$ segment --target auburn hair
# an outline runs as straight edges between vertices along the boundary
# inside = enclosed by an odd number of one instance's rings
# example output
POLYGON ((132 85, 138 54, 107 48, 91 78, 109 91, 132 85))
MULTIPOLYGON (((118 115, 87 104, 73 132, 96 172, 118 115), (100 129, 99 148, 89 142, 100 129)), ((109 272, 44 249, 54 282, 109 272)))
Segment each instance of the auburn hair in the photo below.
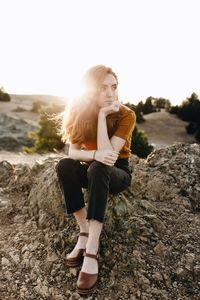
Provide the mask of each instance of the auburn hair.
MULTIPOLYGON (((99 86, 104 79, 107 74, 112 74, 115 78, 118 85, 118 80, 117 76, 112 69, 103 65, 98 65, 89 69, 85 74, 83 78, 83 83, 85 89, 83 95, 73 101, 72 104, 67 106, 62 116, 62 121, 60 131, 61 138, 64 143, 68 142, 81 144, 85 141, 92 140, 97 137, 97 124, 99 108, 97 105, 95 98, 97 94, 99 86)), ((120 116, 120 110, 119 112, 108 115, 106 119, 107 121, 108 134, 110 138, 116 129, 117 128, 120 116)))

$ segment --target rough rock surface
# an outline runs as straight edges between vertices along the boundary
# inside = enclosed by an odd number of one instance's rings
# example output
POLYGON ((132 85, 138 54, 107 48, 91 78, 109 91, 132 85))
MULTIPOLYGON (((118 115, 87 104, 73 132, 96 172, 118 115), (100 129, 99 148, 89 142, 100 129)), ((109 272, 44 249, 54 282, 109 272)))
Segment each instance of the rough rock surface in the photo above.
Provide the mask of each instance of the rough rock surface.
POLYGON ((28 137, 28 132, 35 131, 38 127, 35 126, 25 121, 24 119, 20 118, 16 118, 0 113, 0 150, 5 149, 3 150, 14 151, 21 150, 22 146, 31 146, 33 145, 33 141, 32 139, 28 137))
MULTIPOLYGON (((179 300, 199 299, 200 291, 200 249, 199 245, 200 233, 200 146, 196 144, 179 144, 155 151, 145 160, 141 160, 132 155, 131 162, 134 169, 131 187, 117 196, 110 196, 108 205, 107 216, 102 233, 99 254, 100 275, 96 292, 87 299, 105 299, 179 300)), ((33 167, 23 164, 12 165, 7 162, 0 162, 0 254, 0 294, 2 299, 50 299, 54 300, 83 299, 76 292, 76 281, 79 269, 68 268, 65 263, 66 253, 72 249, 77 239, 78 230, 72 217, 65 214, 64 206, 55 171, 55 165, 60 157, 45 160, 42 164, 36 163, 33 167)))

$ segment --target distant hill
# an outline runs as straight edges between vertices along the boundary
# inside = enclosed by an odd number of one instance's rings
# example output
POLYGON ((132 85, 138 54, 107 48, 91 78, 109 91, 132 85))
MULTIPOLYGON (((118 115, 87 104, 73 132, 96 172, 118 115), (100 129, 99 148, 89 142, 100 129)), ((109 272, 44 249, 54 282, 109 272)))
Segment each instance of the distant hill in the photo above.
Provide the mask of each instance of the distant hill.
POLYGON ((146 133, 150 144, 153 144, 154 147, 157 148, 168 146, 178 142, 183 143, 196 143, 194 136, 187 134, 185 127, 188 123, 188 122, 183 121, 174 115, 167 112, 163 110, 159 112, 151 113, 144 116, 146 121, 142 123, 137 124, 138 128, 146 133))
POLYGON ((26 94, 10 94, 12 100, 24 101, 28 101, 28 100, 33 102, 36 101, 41 101, 57 103, 58 102, 62 103, 66 103, 67 100, 66 97, 57 96, 51 95, 42 95, 32 94, 34 95, 26 94))

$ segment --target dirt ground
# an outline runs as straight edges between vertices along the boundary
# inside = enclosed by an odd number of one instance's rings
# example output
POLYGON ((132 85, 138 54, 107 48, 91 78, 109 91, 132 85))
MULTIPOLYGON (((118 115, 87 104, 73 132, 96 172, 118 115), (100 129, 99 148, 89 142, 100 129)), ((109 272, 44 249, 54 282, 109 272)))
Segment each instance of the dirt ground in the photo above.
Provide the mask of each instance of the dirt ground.
POLYGON ((0 113, 5 114, 11 117, 16 118, 20 118, 34 125, 37 125, 39 119, 39 115, 38 114, 31 111, 33 103, 37 101, 41 101, 45 102, 49 104, 55 103, 56 104, 63 104, 64 102, 63 98, 50 96, 40 95, 11 95, 11 101, 9 102, 0 102, 0 113))
POLYGON ((161 112, 157 112, 146 115, 144 117, 146 121, 140 124, 138 124, 138 128, 146 133, 150 144, 151 144, 156 148, 164 147, 169 146, 175 143, 196 143, 194 136, 186 133, 185 127, 188 123, 181 120, 174 115, 162 110, 161 112))

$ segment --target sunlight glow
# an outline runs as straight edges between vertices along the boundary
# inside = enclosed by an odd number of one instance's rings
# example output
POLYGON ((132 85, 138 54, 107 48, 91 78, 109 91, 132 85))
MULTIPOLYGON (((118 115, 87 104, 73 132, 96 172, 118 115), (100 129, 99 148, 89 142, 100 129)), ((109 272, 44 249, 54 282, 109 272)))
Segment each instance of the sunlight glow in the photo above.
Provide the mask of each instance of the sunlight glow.
POLYGON ((117 1, 113 0, 75 0, 71 1, 65 0, 17 0, 0 0, 2 14, 0 20, 2 46, 0 48, 0 85, 4 86, 5 90, 10 93, 35 94, 51 94, 61 96, 66 96, 69 100, 80 94, 81 90, 80 78, 88 68, 94 65, 103 64, 112 67, 119 77, 119 94, 123 102, 128 102, 136 103, 150 96, 167 98, 173 103, 179 103, 194 92, 200 94, 199 74, 200 66, 200 45, 197 41, 199 34, 200 23, 199 12, 199 0, 150 0, 121 0, 117 1))
POLYGON ((67 103, 70 104, 77 98, 78 98, 82 95, 84 91, 84 87, 82 82, 80 79, 78 80, 71 81, 71 82, 67 89, 65 94, 67 95, 67 103))

